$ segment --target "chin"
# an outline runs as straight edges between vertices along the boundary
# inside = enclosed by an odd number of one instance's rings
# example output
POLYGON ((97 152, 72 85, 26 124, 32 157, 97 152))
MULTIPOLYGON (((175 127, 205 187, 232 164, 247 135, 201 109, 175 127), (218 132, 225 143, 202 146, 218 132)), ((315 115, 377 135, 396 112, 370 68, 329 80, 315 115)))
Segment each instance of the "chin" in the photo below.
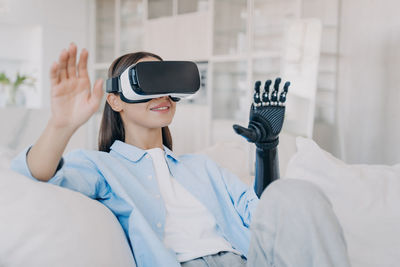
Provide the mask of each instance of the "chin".
POLYGON ((168 120, 158 121, 153 120, 151 124, 150 126, 149 124, 149 128, 160 128, 165 127, 170 125, 172 121, 172 119, 168 120))
POLYGON ((169 126, 172 122, 172 118, 171 120, 166 121, 168 122, 163 123, 161 127, 169 126))
POLYGON ((161 117, 154 118, 150 121, 155 122, 152 124, 163 125, 160 127, 168 126, 173 121, 173 117, 175 116, 159 116, 161 117))

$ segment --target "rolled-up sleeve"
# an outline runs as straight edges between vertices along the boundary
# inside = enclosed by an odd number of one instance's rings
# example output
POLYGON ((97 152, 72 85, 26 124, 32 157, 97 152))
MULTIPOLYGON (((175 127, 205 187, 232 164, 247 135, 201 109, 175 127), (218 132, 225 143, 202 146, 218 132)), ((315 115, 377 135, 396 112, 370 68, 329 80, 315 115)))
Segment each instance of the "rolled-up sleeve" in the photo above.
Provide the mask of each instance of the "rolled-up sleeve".
MULTIPOLYGON (((109 187, 104 178, 96 166, 85 154, 82 150, 74 150, 65 155, 61 160, 53 177, 47 182, 49 183, 70 189, 81 193, 91 198, 100 199, 104 197, 109 192, 109 187)), ((27 154, 31 147, 27 147, 12 160, 11 165, 11 169, 31 179, 38 181, 31 173, 27 163, 27 154)))

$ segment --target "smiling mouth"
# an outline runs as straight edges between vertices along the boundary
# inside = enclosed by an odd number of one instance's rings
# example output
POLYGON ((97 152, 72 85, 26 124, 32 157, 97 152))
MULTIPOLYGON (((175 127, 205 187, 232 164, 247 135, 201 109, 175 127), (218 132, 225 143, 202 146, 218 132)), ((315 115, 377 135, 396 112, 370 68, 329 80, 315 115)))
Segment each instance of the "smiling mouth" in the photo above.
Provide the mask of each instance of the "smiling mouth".
POLYGON ((163 107, 156 108, 152 108, 149 110, 156 110, 154 111, 161 110, 166 110, 170 108, 166 106, 163 107))

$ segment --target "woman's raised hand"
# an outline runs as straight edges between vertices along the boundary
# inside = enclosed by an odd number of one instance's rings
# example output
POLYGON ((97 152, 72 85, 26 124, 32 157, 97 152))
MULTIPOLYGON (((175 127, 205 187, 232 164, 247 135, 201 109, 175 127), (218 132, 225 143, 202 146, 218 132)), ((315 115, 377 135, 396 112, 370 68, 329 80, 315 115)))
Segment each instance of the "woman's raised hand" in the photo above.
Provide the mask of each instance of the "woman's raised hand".
POLYGON ((53 64, 50 71, 51 87, 51 106, 52 114, 50 122, 53 127, 69 129, 74 131, 87 121, 97 110, 100 104, 103 94, 102 86, 103 82, 101 79, 97 80, 94 85, 92 91, 87 69, 88 54, 87 50, 83 49, 80 54, 78 64, 76 63, 77 53, 77 48, 75 44, 71 43, 68 50, 64 49, 59 56, 59 61, 53 64))

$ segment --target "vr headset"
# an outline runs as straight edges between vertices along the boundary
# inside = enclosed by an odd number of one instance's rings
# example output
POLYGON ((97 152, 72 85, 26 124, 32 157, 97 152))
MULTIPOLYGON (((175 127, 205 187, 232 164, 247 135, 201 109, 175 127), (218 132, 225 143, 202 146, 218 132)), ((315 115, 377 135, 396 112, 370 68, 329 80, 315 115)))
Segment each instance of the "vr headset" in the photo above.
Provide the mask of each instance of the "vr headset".
POLYGON ((174 101, 178 101, 182 98, 192 95, 198 91, 200 84, 199 70, 194 62, 186 61, 144 61, 133 65, 126 69, 120 76, 111 78, 106 81, 106 92, 111 93, 119 93, 122 100, 128 103, 138 103, 150 101, 151 99, 164 96, 168 96, 174 101))

